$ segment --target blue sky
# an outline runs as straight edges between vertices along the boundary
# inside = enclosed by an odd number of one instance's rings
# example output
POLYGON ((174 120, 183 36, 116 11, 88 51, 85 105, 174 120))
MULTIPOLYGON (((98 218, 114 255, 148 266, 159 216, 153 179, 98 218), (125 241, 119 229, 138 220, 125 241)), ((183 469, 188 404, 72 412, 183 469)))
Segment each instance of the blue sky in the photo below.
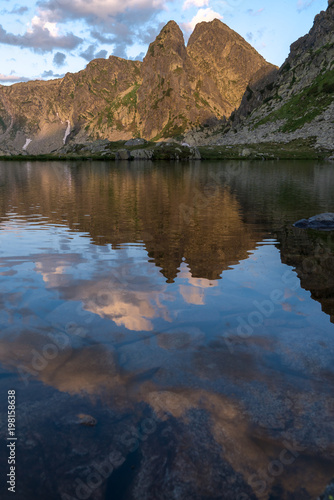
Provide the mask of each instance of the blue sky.
POLYGON ((148 45, 170 19, 174 19, 182 28, 186 41, 197 22, 218 18, 240 34, 269 61, 280 66, 288 55, 290 44, 309 31, 313 23, 315 15, 327 8, 328 0, 133 0, 28 0, 24 1, 1 0, 0 7, 0 84, 4 85, 31 79, 48 79, 62 76, 67 72, 75 72, 83 69, 90 60, 97 57, 107 57, 112 54, 121 57, 136 59, 141 59, 146 52, 148 45))

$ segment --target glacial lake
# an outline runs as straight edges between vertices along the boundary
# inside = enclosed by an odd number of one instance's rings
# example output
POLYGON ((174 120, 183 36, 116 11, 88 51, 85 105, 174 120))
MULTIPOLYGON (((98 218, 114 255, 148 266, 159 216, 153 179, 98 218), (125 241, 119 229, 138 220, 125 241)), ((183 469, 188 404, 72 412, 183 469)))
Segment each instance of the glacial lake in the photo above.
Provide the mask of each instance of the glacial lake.
POLYGON ((1 328, 0 361, 1 499, 32 500, 256 500, 316 500, 334 477, 334 233, 293 228, 295 220, 334 210, 334 166, 323 162, 232 162, 177 163, 95 162, 0 162, 0 320, 1 328), (8 454, 7 391, 16 391, 16 495, 7 490, 5 475, 9 473, 8 454))

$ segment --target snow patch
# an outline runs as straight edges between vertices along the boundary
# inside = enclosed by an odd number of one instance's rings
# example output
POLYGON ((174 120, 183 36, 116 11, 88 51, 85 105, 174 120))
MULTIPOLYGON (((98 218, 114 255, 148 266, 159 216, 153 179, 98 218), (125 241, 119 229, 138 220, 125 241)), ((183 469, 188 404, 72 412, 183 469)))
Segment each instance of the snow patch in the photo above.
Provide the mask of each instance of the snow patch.
POLYGON ((23 147, 22 146, 23 151, 24 149, 25 151, 28 146, 32 141, 31 139, 27 138, 25 143, 23 147))
POLYGON ((71 131, 70 121, 68 120, 66 120, 67 126, 67 130, 66 128, 65 134, 63 140, 64 145, 66 142, 66 140, 71 131))

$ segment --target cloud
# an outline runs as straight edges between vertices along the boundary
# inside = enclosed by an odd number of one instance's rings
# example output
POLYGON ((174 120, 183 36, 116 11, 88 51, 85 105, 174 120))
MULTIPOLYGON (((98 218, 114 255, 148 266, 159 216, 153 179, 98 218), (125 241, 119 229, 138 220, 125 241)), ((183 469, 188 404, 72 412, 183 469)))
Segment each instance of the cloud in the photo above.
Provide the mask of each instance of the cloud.
POLYGON ((127 58, 127 47, 133 43, 133 38, 136 37, 138 42, 140 40, 140 36, 135 36, 135 32, 131 31, 131 28, 127 24, 122 22, 117 22, 113 27, 113 34, 106 34, 102 33, 95 29, 91 31, 91 36, 100 42, 105 44, 114 45, 112 53, 114 55, 123 58, 127 58))
POLYGON ((53 64, 58 67, 61 67, 65 65, 66 63, 66 56, 64 53, 58 52, 54 55, 53 62, 53 64))
POLYGON ((65 75, 63 74, 57 74, 52 71, 53 70, 47 70, 49 71, 44 71, 41 76, 43 78, 47 78, 52 77, 57 78, 61 78, 65 75))
POLYGON ((57 37, 59 34, 59 30, 56 23, 52 22, 50 22, 42 17, 38 16, 34 16, 31 22, 31 27, 27 29, 28 33, 33 33, 34 29, 39 28, 48 31, 52 37, 57 37))
POLYGON ((256 11, 252 9, 248 9, 247 11, 247 15, 248 14, 252 16, 255 16, 260 15, 265 9, 263 8, 261 8, 257 10, 256 11))
POLYGON ((201 7, 208 6, 209 4, 209 0, 185 0, 182 9, 185 10, 192 7, 201 7))
POLYGON ((90 32, 91 36, 100 42, 104 44, 113 44, 115 40, 115 37, 101 33, 101 32, 94 29, 90 32))
POLYGON ((29 48, 36 52, 41 53, 51 51, 55 48, 72 49, 81 44, 83 40, 71 33, 67 33, 66 35, 58 35, 54 26, 41 26, 35 21, 24 35, 17 35, 10 33, 3 29, 2 25, 0 25, 0 43, 8 45, 18 46, 22 48, 29 48))
POLYGON ((187 23, 183 23, 182 27, 188 32, 193 31, 196 25, 197 24, 201 22, 209 22, 215 19, 216 18, 221 20, 223 17, 222 15, 216 12, 210 8, 205 8, 207 9, 199 9, 196 15, 193 17, 191 21, 187 23))
POLYGON ((28 7, 24 6, 15 5, 15 6, 11 11, 5 10, 4 10, 0 13, 5 14, 17 14, 21 15, 28 11, 29 10, 28 7))
POLYGON ((96 45, 92 44, 86 50, 79 53, 79 56, 83 58, 88 62, 95 58, 96 45))
POLYGON ((191 304, 200 305, 204 305, 205 303, 205 297, 204 290, 198 288, 181 285, 180 285, 179 289, 181 295, 186 303, 191 304))
POLYGON ((94 59, 99 58, 106 58, 107 54, 107 50, 101 50, 97 52, 96 53, 97 48, 97 44, 90 44, 92 45, 88 46, 86 50, 79 53, 79 56, 83 57, 85 60, 89 62, 94 59))
POLYGON ((29 80, 29 78, 24 77, 20 76, 16 76, 13 74, 9 75, 5 75, 0 73, 0 82, 6 83, 10 83, 25 82, 29 80))
POLYGON ((144 56, 145 58, 145 53, 143 52, 141 52, 133 59, 139 61, 143 61, 144 56))
POLYGON ((126 48, 127 50, 127 44, 123 42, 122 43, 116 44, 114 49, 113 51, 113 55, 124 59, 127 59, 127 53, 126 48))
POLYGON ((313 4, 315 0, 298 0, 297 7, 298 12, 302 12, 300 11, 305 10, 308 8, 313 4))
POLYGON ((38 17, 43 19, 44 26, 57 26, 72 20, 83 21, 90 30, 91 36, 101 43, 114 45, 113 54, 126 58, 126 48, 136 43, 149 44, 159 32, 153 26, 159 23, 154 21, 157 16, 161 14, 161 10, 166 10, 166 0, 117 0, 38 0, 38 17))
POLYGON ((95 58, 104 58, 104 59, 106 58, 108 53, 107 50, 101 50, 95 54, 95 58))
MULTIPOLYGON (((255 32, 248 32, 246 35, 246 39, 254 44, 257 43, 262 39, 265 32, 266 31, 265 28, 261 28, 263 29, 258 30, 255 32)), ((258 46, 264 48, 266 46, 262 43, 262 44, 258 46)))
POLYGON ((130 12, 135 10, 140 11, 148 10, 149 11, 158 11, 164 8, 165 0, 89 0, 91 1, 83 0, 40 0, 38 3, 39 9, 48 12, 48 17, 57 22, 60 20, 64 21, 70 19, 82 19, 89 20, 89 23, 98 21, 103 24, 114 21, 115 16, 125 13, 126 11, 130 12))

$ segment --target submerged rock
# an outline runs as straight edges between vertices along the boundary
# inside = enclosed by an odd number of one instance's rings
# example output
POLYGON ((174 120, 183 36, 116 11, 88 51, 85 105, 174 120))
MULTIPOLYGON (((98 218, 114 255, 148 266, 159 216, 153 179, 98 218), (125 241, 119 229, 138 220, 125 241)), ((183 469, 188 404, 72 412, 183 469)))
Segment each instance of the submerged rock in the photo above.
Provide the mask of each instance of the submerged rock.
POLYGON ((327 487, 325 491, 317 500, 332 500, 334 497, 334 478, 329 485, 327 487))
POLYGON ((80 425, 92 427, 96 425, 97 424, 97 420, 93 417, 90 415, 83 414, 79 414, 78 416, 77 414, 78 420, 78 422, 80 425))
POLYGON ((334 213, 324 213, 308 218, 310 219, 302 219, 293 224, 294 226, 300 228, 306 228, 322 230, 334 230, 334 213))

